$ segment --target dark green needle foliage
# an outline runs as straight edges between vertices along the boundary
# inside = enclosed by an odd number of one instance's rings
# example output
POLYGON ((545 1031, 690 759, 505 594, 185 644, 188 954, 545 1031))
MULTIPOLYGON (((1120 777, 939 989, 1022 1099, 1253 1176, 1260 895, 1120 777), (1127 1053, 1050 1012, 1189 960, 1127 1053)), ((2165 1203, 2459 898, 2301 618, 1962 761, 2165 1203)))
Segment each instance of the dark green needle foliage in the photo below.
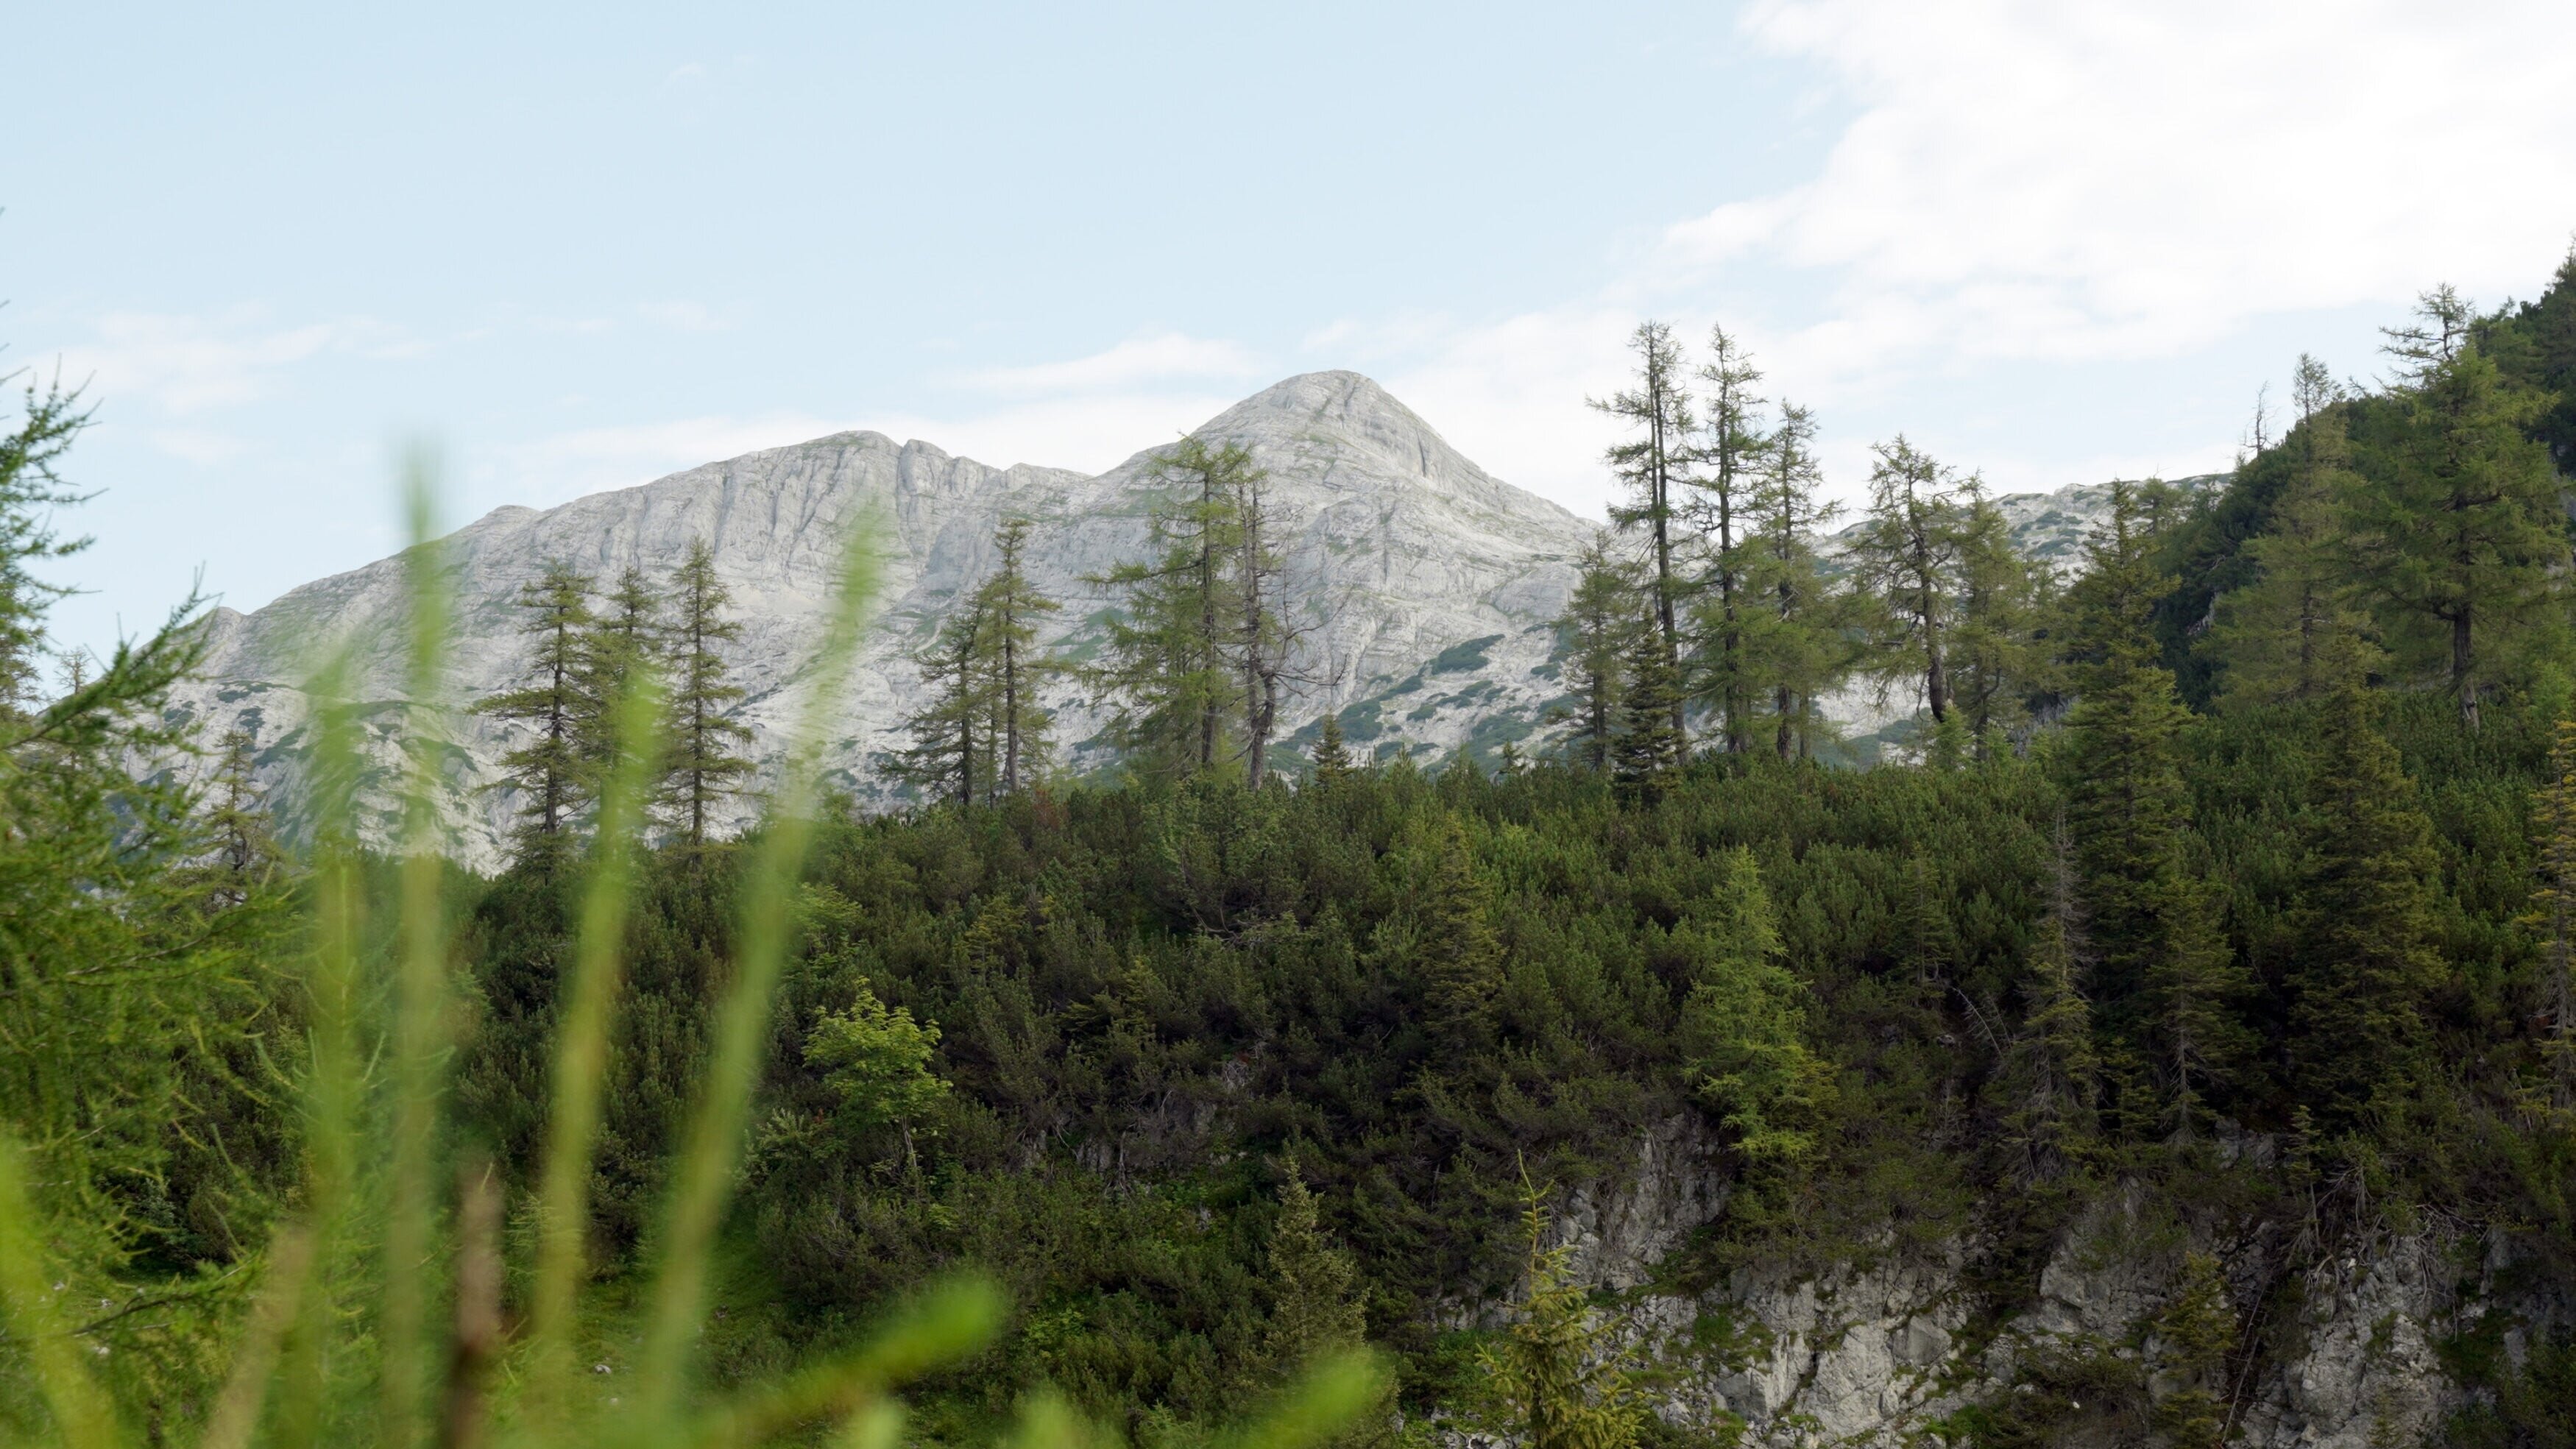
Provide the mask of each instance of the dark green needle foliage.
POLYGON ((753 739, 751 729, 731 714, 746 692, 731 681, 725 647, 740 641, 741 624, 729 615, 730 591, 716 574, 712 550, 702 538, 694 543, 672 582, 673 613, 668 627, 670 746, 661 792, 662 811, 671 830, 691 848, 706 846, 716 825, 715 813, 726 798, 740 792, 754 765, 741 749, 753 739))

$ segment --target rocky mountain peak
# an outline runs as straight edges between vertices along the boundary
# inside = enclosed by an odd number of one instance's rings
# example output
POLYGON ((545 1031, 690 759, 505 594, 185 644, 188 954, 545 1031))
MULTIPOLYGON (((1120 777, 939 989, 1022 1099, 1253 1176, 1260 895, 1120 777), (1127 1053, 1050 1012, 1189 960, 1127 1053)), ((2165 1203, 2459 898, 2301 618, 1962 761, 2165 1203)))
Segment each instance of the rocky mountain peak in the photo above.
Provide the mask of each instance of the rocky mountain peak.
MULTIPOLYGON (((1050 644, 1076 659, 1096 650, 1110 599, 1091 580, 1148 548, 1151 448, 1099 476, 1026 464, 1000 470, 922 442, 855 430, 744 455, 544 510, 500 507, 443 540, 459 625, 448 700, 406 700, 401 665, 402 565, 393 558, 298 588, 256 612, 211 623, 209 672, 175 701, 210 732, 245 727, 258 740, 260 774, 291 824, 299 811, 309 705, 302 688, 328 646, 354 646, 368 715, 385 726, 370 746, 390 762, 396 735, 430 729, 452 740, 456 851, 477 866, 497 863, 514 803, 492 784, 518 733, 474 712, 470 702, 509 686, 525 658, 516 594, 556 561, 607 584, 629 564, 665 575, 703 539, 745 632, 730 662, 757 753, 772 755, 794 710, 793 686, 819 640, 822 612, 843 542, 864 519, 884 526, 887 561, 878 615, 832 749, 835 779, 866 801, 902 798, 885 771, 920 679, 912 656, 992 567, 990 536, 1005 515, 1041 519, 1029 563, 1035 582, 1065 603, 1050 644)), ((1366 748, 1431 757, 1529 735, 1554 692, 1552 624, 1574 579, 1571 559, 1590 527, 1561 508, 1491 477, 1374 381, 1349 371, 1293 376, 1227 409, 1195 433, 1245 445, 1268 472, 1275 533, 1287 562, 1288 610, 1306 632, 1309 682, 1288 707, 1289 749, 1330 708, 1366 748)), ((1098 767, 1106 709, 1069 676, 1047 698, 1068 764, 1098 767)))

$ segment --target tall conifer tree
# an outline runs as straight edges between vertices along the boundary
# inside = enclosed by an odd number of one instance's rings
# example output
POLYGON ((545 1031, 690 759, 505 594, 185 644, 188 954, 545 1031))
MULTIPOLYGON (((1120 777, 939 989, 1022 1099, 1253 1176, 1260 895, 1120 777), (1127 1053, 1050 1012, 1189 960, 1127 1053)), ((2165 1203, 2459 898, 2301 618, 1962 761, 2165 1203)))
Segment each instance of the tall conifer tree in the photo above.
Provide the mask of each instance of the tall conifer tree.
POLYGON ((1708 546, 1708 571, 1693 693, 1707 697, 1717 712, 1723 749, 1738 754, 1752 747, 1752 707, 1746 657, 1745 584, 1753 495, 1761 486, 1762 457, 1773 439, 1761 429, 1759 416, 1764 400, 1751 391, 1763 377, 1738 342, 1720 327, 1712 327, 1709 361, 1699 369, 1706 411, 1701 441, 1693 454, 1698 469, 1683 480, 1692 492, 1685 514, 1708 546))
POLYGON ((592 581, 561 560, 547 562, 539 577, 524 584, 516 601, 523 612, 518 631, 536 641, 534 650, 522 670, 518 687, 485 699, 481 711, 499 720, 534 726, 535 738, 503 755, 504 780, 520 797, 522 854, 551 860, 584 805, 589 774, 582 756, 584 728, 601 713, 593 693, 596 681, 585 668, 584 641, 594 622, 590 604, 592 581))
POLYGON ((1328 711, 1322 718, 1311 762, 1311 782, 1317 789, 1330 790, 1348 778, 1353 768, 1352 758, 1345 742, 1338 711, 1328 711))
POLYGON ((2219 695, 2222 705, 2310 702, 2322 698, 2340 682, 2340 671, 2364 664, 2367 618, 2359 600, 2358 574, 2345 519, 2346 502, 2367 486, 2352 470, 2346 408, 2340 389, 2318 360, 2302 355, 2294 381, 2294 398, 2301 417, 2284 443, 2292 470, 2272 508, 2269 527, 2245 546, 2257 572, 2251 581, 2217 600, 2204 647, 2214 652, 2223 667, 2219 695))
POLYGON ((1686 1078, 1703 1104, 1735 1136, 1737 1149, 1754 1160, 1797 1160, 1813 1151, 1813 1116, 1832 1094, 1831 1070, 1806 1045, 1810 992, 1785 966, 1776 913, 1751 851, 1738 846, 1724 855, 1720 877, 1703 919, 1692 922, 1687 932, 1701 957, 1683 1005, 1680 1026, 1686 1078))
POLYGON ((1595 535, 1578 558, 1578 582, 1559 627, 1565 684, 1574 701, 1565 740, 1567 757, 1595 773, 1608 774, 1620 730, 1627 666, 1640 616, 1639 586, 1634 568, 1614 552, 1607 538, 1595 535))
POLYGON ((963 808, 990 794, 998 704, 994 676, 987 666, 991 617, 979 601, 971 601, 945 621, 927 646, 915 656, 923 702, 902 720, 912 742, 897 760, 895 773, 901 779, 963 808))
POLYGON ((1750 700, 1771 713, 1773 750, 1782 760, 1809 753, 1818 721, 1812 701, 1839 686, 1853 657, 1841 608, 1823 572, 1815 546, 1817 532, 1839 514, 1839 507, 1822 496, 1822 471, 1813 451, 1815 423, 1810 410, 1783 402, 1780 425, 1765 442, 1746 502, 1747 541, 1738 553, 1743 565, 1739 575, 1742 672, 1750 700))
POLYGON ((2099 980, 2095 998, 2132 1051, 2158 1068, 2173 1129, 2188 1137, 2204 1113, 2207 1089, 2233 1072, 2245 1044, 2230 1004, 2243 993, 2241 969, 2219 928, 2216 894, 2198 872, 2188 792, 2181 775, 2178 736, 2188 717, 2149 626, 2150 609, 2172 586, 2152 564, 2141 499, 2133 485, 2113 484, 2110 514, 2087 541, 2087 570, 2070 591, 2075 613, 2072 642, 2079 701, 2069 722, 2072 770, 2068 815, 2097 953, 2099 980))
POLYGON ((2007 734, 2025 723, 2025 701, 2037 691, 2043 669, 2038 635, 2049 604, 2049 575, 2015 547, 2004 514, 1972 481, 1963 492, 1957 534, 1958 611, 1948 653, 1959 724, 1980 760, 1994 754, 2007 734))
POLYGON ((1060 609, 1058 602, 1037 589, 1026 573, 1026 541, 1032 525, 1027 518, 1014 516, 1001 522, 994 537, 996 560, 993 573, 977 590, 969 608, 982 619, 976 637, 988 683, 992 723, 988 732, 996 758, 992 785, 1001 794, 1017 793, 1043 769, 1050 754, 1046 714, 1039 704, 1038 688, 1058 666, 1041 651, 1036 640, 1039 622, 1060 609))
POLYGON ((1621 694, 1619 731, 1610 751, 1614 777, 1628 798, 1648 805, 1657 801, 1685 758, 1683 734, 1673 725, 1671 704, 1681 694, 1651 619, 1630 634, 1621 667, 1624 686, 1621 694))
POLYGON ((2509 381, 2476 344, 2467 307, 2445 287, 2423 300, 2420 326, 2392 334, 2392 350, 2413 367, 2401 433, 2370 488, 2356 491, 2354 514, 2365 575, 2426 656, 2440 659, 2464 729, 2479 728, 2480 700, 2518 635, 2537 625, 2559 627, 2549 604, 2564 596, 2568 551, 2561 488, 2546 447, 2525 433, 2546 407, 2546 397, 2509 381))
POLYGON ((2024 1005, 2023 1027, 2009 1050, 2000 1078, 2004 1139, 2018 1177, 2027 1185, 2060 1179, 2080 1167, 2098 1134, 2097 1100, 2100 1072, 2091 1006, 2079 986, 2087 948, 2076 894, 2071 842, 2062 822, 2054 834, 2047 907, 2024 968, 2020 991, 2024 1005))
POLYGON ((712 827, 714 809, 752 773, 753 763, 738 750, 752 739, 751 730, 728 711, 746 696, 742 687, 730 683, 722 646, 740 640, 741 625, 726 615, 730 591, 716 575, 711 547, 701 538, 693 544, 674 581, 669 640, 671 659, 671 752, 663 774, 662 801, 682 839, 693 848, 705 845, 712 827))
POLYGON ((2372 698, 2357 680, 2346 680, 2329 699, 2320 743, 2321 759, 2309 791, 2306 867, 2301 885, 2290 1016, 2292 1085, 2328 1136, 2353 1129, 2383 1091, 2399 1088, 2423 1066, 2429 1038, 2421 1012, 2443 969, 2434 946, 2431 888, 2440 875, 2429 822, 2415 803, 2413 784, 2402 772, 2397 752, 2374 726, 2372 698))
POLYGON ((1270 517, 1265 494, 1266 470, 1248 466, 1237 473, 1235 482, 1239 539, 1233 586, 1237 609, 1229 651, 1240 683, 1244 738, 1242 748, 1247 784, 1258 789, 1267 777, 1271 744, 1277 729, 1284 688, 1291 680, 1291 655, 1298 640, 1284 619, 1279 600, 1282 570, 1269 538, 1270 517))
POLYGON ((1875 449, 1868 514, 1850 549, 1855 584, 1873 604, 1878 620, 1879 671, 1884 677, 1920 679, 1923 699, 1936 726, 1947 722, 1951 711, 1950 636, 1958 610, 1957 564, 1961 521, 1960 482, 1955 473, 1900 437, 1875 449))
POLYGON ((1121 606, 1110 621, 1106 660, 1095 677, 1118 704, 1115 732, 1131 769, 1149 780, 1214 773, 1232 749, 1228 727, 1242 703, 1241 677, 1230 649, 1241 614, 1242 484, 1256 466, 1246 448, 1188 437, 1154 457, 1148 476, 1158 492, 1150 519, 1151 559, 1115 568, 1097 580, 1122 594, 1121 606))
POLYGON ((1630 423, 1637 435, 1610 448, 1605 457, 1630 492, 1630 502, 1612 508, 1612 519, 1622 528, 1643 527, 1648 535, 1651 619, 1666 671, 1676 681, 1669 705, 1673 735, 1685 736, 1684 700, 1678 681, 1682 662, 1678 621, 1683 589, 1674 564, 1680 499, 1693 454, 1695 425, 1683 354, 1666 323, 1650 321, 1639 324, 1629 344, 1639 360, 1635 386, 1590 406, 1630 423))

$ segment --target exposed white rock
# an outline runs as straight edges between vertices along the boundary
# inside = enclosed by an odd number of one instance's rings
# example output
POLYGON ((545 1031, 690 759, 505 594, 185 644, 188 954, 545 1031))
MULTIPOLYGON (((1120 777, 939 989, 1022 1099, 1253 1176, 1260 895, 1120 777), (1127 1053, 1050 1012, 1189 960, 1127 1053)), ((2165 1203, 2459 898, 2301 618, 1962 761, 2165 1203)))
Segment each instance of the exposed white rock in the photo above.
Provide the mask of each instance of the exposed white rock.
MULTIPOLYGON (((1036 583, 1064 603, 1048 642, 1076 659, 1098 648, 1111 596, 1084 581, 1145 553, 1150 449, 1100 476, 1027 465, 998 469, 874 432, 851 432, 751 454, 546 510, 501 507, 443 540, 457 632, 447 687, 432 704, 413 702, 403 674, 404 567, 397 557, 303 586, 250 615, 214 610, 208 675, 178 691, 173 706, 207 733, 246 727, 259 745, 258 777, 291 834, 304 826, 305 687, 331 649, 349 648, 371 757, 389 773, 404 736, 443 738, 455 854, 478 868, 498 864, 516 801, 496 785, 499 761, 523 736, 474 712, 472 702, 508 686, 528 654, 516 595, 559 559, 607 584, 630 563, 665 576, 698 538, 708 540, 745 634, 730 656, 758 757, 773 762, 797 709, 796 686, 817 645, 831 580, 854 527, 875 529, 885 566, 877 618, 830 744, 832 783, 867 804, 899 798, 884 771, 920 677, 909 656, 992 569, 991 533, 1006 514, 1037 520, 1029 562, 1036 583)), ((1287 701, 1281 733, 1292 748, 1332 709, 1359 750, 1432 761, 1532 737, 1559 695, 1554 624, 1575 581, 1574 558, 1595 526, 1485 472, 1374 382, 1353 372, 1323 372, 1288 378, 1209 420, 1195 436, 1245 445, 1266 470, 1293 621, 1305 631, 1307 684, 1287 701)), ((2066 554, 2107 501, 2105 484, 2000 499, 2022 546, 2045 558, 2066 554)), ((1046 693, 1066 763, 1080 771, 1108 763, 1096 742, 1107 712, 1067 678, 1046 693)), ((1852 691, 1833 706, 1862 732, 1879 727, 1908 707, 1852 691)), ((369 832, 382 839, 394 817, 381 789, 370 798, 369 832)), ((726 810, 722 824, 739 826, 755 808, 750 794, 726 810)))
MULTIPOLYGON (((554 559, 607 581, 629 563, 666 574, 697 539, 707 539, 744 629, 732 676, 750 692, 740 711, 764 759, 782 747, 844 543, 863 521, 877 529, 886 569, 874 628, 832 741, 833 783, 868 802, 891 798, 883 768, 919 679, 909 655, 992 567, 991 532, 1006 513, 1038 520, 1029 565, 1038 584, 1064 602, 1052 643, 1077 657, 1097 644, 1108 596, 1083 580, 1144 553, 1149 492, 1143 454, 1100 476, 1032 466, 998 469, 867 431, 752 454, 547 510, 500 508, 444 540, 457 624, 451 675, 440 704, 415 708, 402 675, 403 564, 394 558, 299 588, 249 616, 217 610, 208 677, 182 690, 174 703, 209 732, 246 726, 260 744, 259 776, 291 829, 300 823, 307 682, 329 649, 351 648, 374 756, 388 766, 401 733, 431 729, 455 745, 447 761, 457 854, 480 867, 497 862, 515 802, 491 786, 514 733, 460 706, 506 687, 527 654, 514 597, 554 559)), ((1245 444, 1266 469, 1293 616, 1308 631, 1309 665, 1320 680, 1290 702, 1286 733, 1344 706, 1361 748, 1441 757, 1473 741, 1526 735, 1554 694, 1553 634, 1589 524, 1482 471, 1372 381, 1348 371, 1290 377, 1198 428, 1198 437, 1245 444)), ((1066 680, 1046 697, 1071 765, 1094 767, 1104 712, 1066 680)))
MULTIPOLYGON (((1933 1426, 1967 1406, 2016 1394, 2020 1368, 2051 1356, 2104 1354, 2134 1364, 2156 1394, 2164 1391, 2153 1324, 2175 1293, 2187 1249, 2239 1255, 2229 1270, 2243 1301, 2266 1268, 2260 1249, 2146 1215, 2137 1191, 2112 1192, 2079 1216, 2047 1258, 2030 1302, 1983 1333, 1972 1334, 1963 1243, 1911 1254, 1883 1252, 1811 1277, 1755 1266, 1702 1294, 1655 1286, 1653 1262, 1724 1209, 1724 1180, 1701 1130, 1679 1118, 1642 1139, 1633 1176, 1570 1193, 1561 1230, 1587 1280, 1615 1290, 1628 1337, 1657 1364, 1656 1411, 1673 1425, 1709 1432, 1740 1426, 1746 1446, 1894 1446, 1941 1442, 1933 1426)), ((2359 1245, 2286 1285, 2270 1299, 2298 1315, 2291 1325, 2258 1324, 2272 1348, 2239 1399, 2235 1442, 2272 1449, 2357 1449, 2420 1442, 2465 1400, 2434 1348, 2490 1314, 2503 1315, 2507 1359, 2517 1362, 2531 1338, 2576 1324, 2576 1302, 2533 1285, 2546 1276, 2520 1271, 2504 1236, 2480 1243, 2432 1233, 2359 1245)), ((2138 1404, 2067 1408, 2064 1442, 2136 1442, 2138 1404)), ((1462 1306, 1457 1322, 1499 1322, 1499 1305, 1462 1306)))

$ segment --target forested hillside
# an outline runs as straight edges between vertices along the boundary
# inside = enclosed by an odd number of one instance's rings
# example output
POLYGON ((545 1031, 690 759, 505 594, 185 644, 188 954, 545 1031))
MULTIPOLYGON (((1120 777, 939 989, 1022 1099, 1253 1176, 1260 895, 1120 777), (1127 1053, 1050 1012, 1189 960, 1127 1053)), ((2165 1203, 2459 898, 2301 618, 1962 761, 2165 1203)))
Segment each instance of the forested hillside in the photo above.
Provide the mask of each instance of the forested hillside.
POLYGON ((1631 486, 1556 626, 1550 730, 1435 773, 1361 758, 1341 713, 1290 739, 1279 701, 1315 663, 1286 610, 1257 459, 1198 439, 1160 454, 1149 559, 1100 574, 1119 605, 1085 658, 1037 647, 1050 612, 1007 520, 968 602, 922 642, 901 767, 933 803, 885 815, 786 792, 764 826, 726 840, 707 802, 746 788, 724 589, 697 558, 669 583, 551 569, 523 594, 524 668, 476 708, 515 722, 513 864, 472 878, 428 850, 428 751, 399 861, 330 837, 306 860, 271 845, 236 739, 183 758, 157 710, 203 640, 185 624, 58 687, 44 677, 42 562, 78 403, 37 393, 0 475, 6 829, 0 840, 0 1101, 16 1143, 0 1176, 0 1420, 29 1437, 120 1413, 145 1442, 195 1442, 261 1343, 300 1390, 249 1401, 239 1443, 362 1433, 405 1394, 533 1435, 562 1404, 513 1394, 577 1357, 582 1401, 690 1407, 847 1358, 889 1306, 960 1268, 990 1275, 1005 1305, 989 1338, 919 1375, 900 1429, 816 1390, 802 1415, 692 1419, 708 1442, 807 1432, 845 1410, 853 1443, 1117 1434, 1139 1445, 1306 1441, 1221 1436, 1326 1353, 1374 1344, 1392 1372, 1347 1400, 1341 1443, 1485 1433, 1541 1448, 1740 1443, 2563 1445, 2576 1435, 2576 550, 2576 257, 2538 302, 2483 313, 2437 290, 2367 387, 2300 363, 2293 420, 2214 491, 2119 485, 2072 581, 2022 555, 1975 477, 1891 438, 1839 558, 1812 431, 1723 332, 1694 369, 1667 328, 1640 329, 1636 385, 1600 405, 1634 427, 1608 461, 1631 486), (1112 778, 1067 779, 1036 686, 1066 676, 1097 692, 1120 758, 1112 778), (1822 698, 1881 687, 1914 721, 1874 768, 1842 766, 1822 698), (712 1312, 683 1325, 670 1263, 702 1247, 712 1312), (352 1242, 295 1293, 260 1296, 310 1240, 352 1242), (596 1092, 596 1153, 562 1110, 596 1092))

